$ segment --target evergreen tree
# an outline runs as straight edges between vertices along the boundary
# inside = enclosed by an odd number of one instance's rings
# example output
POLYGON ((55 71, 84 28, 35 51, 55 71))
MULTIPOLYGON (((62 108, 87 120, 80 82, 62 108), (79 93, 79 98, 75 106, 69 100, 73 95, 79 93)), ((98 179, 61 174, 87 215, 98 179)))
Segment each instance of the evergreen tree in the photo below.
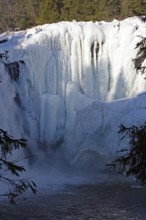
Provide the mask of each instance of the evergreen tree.
POLYGON ((39 21, 41 22, 39 23, 51 23, 59 21, 61 16, 61 9, 63 6, 63 1, 61 0, 46 0, 42 8, 39 21))
POLYGON ((122 134, 121 140, 128 140, 126 148, 123 149, 118 152, 122 154, 121 156, 120 156, 111 163, 106 165, 114 169, 118 168, 118 172, 127 176, 134 176, 138 182, 139 182, 144 185, 146 185, 146 123, 143 123, 145 124, 139 127, 135 126, 129 127, 125 127, 124 125, 120 125, 119 132, 121 134, 122 134))
POLYGON ((106 9, 108 18, 113 19, 114 18, 118 18, 120 14, 120 9, 121 11, 120 6, 120 0, 110 0, 106 1, 106 9))
POLYGON ((15 203, 15 199, 21 194, 29 189, 35 194, 36 192, 36 185, 34 182, 27 179, 21 179, 20 176, 21 173, 26 171, 24 167, 24 166, 17 164, 19 163, 21 159, 19 158, 14 158, 13 153, 14 155, 14 152, 22 148, 26 147, 26 140, 24 139, 15 139, 11 136, 5 131, 1 129, 0 130, 0 182, 7 185, 8 189, 8 191, 0 196, 6 196, 9 198, 10 202, 15 203), (12 177, 15 176, 15 178, 12 177))
POLYGON ((142 14, 146 14, 146 3, 145 5, 143 0, 131 0, 130 3, 130 7, 133 14, 134 15, 138 16, 142 14))
POLYGON ((131 5, 130 1, 132 0, 121 0, 120 3, 120 10, 121 8, 120 16, 122 19, 126 17, 128 16, 126 15, 132 16, 132 13, 130 5, 131 7, 131 5))
POLYGON ((64 20, 72 21, 74 19, 78 21, 90 21, 88 20, 97 21, 104 20, 108 21, 109 20, 113 20, 114 18, 121 19, 132 16, 137 15, 135 16, 140 16, 146 13, 146 0, 26 0, 20 1, 22 0, 0 0, 0 11, 1 15, 0 24, 0 33, 9 30, 15 30, 15 28, 25 29, 39 24, 49 23, 56 22, 64 20))

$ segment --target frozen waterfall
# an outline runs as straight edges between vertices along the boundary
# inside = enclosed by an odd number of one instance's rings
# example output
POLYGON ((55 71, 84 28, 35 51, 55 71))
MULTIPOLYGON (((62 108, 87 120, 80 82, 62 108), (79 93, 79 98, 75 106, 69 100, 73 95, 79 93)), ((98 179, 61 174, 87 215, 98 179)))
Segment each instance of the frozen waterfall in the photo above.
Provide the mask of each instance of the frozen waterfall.
MULTIPOLYGON (((146 115, 146 82, 145 78, 146 70, 146 23, 142 22, 139 18, 133 17, 121 21, 115 20, 112 22, 61 22, 54 24, 48 24, 32 28, 24 31, 5 33, 0 36, 0 98, 1 102, 0 115, 0 126, 15 136, 24 137, 33 142, 40 144, 47 152, 50 148, 55 150, 60 148, 71 164, 74 164, 87 154, 91 156, 99 155, 108 156, 114 154, 116 149, 120 147, 120 142, 117 133, 118 127, 120 123, 128 124, 139 124, 145 121, 146 115)), ((33 151, 37 151, 34 146, 30 146, 33 151)))

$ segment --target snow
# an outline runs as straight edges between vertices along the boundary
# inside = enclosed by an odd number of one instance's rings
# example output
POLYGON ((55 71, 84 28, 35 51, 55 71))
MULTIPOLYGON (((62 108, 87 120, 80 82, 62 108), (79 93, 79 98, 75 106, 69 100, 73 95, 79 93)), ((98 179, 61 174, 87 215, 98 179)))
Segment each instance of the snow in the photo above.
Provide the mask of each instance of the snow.
MULTIPOLYGON (((146 37, 146 24, 141 21, 138 18, 134 17, 122 21, 114 20, 111 22, 61 22, 53 24, 47 24, 29 29, 24 31, 5 33, 0 36, 0 40, 7 39, 7 42, 0 44, 0 54, 6 54, 6 57, 1 57, 0 70, 0 94, 1 106, 0 113, 2 117, 0 119, 0 126, 4 129, 8 131, 14 136, 24 137, 28 139, 30 143, 37 143, 37 147, 29 145, 31 151, 37 154, 39 146, 44 145, 46 153, 55 146, 55 150, 61 151, 70 164, 75 164, 81 159, 88 160, 88 154, 91 161, 93 156, 107 158, 115 155, 116 150, 121 146, 119 134, 117 135, 118 127, 121 123, 128 125, 140 125, 145 121, 146 111, 145 107, 146 99, 146 82, 145 77, 146 71, 142 74, 141 70, 136 71, 133 60, 138 58, 140 48, 136 48, 137 43, 146 37), (15 80, 9 76, 6 66, 18 61, 19 67, 19 78, 15 80)), ((146 60, 145 58, 140 66, 145 66, 146 60)), ((15 74, 12 66, 11 71, 15 74)))

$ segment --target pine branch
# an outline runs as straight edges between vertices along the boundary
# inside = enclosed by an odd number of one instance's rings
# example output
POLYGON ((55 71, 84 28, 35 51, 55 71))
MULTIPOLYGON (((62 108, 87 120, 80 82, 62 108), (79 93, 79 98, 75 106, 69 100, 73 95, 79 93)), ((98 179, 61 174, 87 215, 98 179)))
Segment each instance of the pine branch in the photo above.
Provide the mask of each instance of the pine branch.
POLYGON ((124 174, 127 176, 133 176, 137 179, 135 180, 141 183, 141 184, 146 185, 146 124, 145 122, 142 126, 136 127, 138 126, 125 127, 124 125, 120 125, 118 133, 121 134, 121 140, 122 142, 125 138, 127 141, 127 148, 121 150, 117 152, 123 154, 110 163, 105 165, 113 169, 117 169, 119 173, 124 174))
POLYGON ((4 194, 1 195, 3 196, 7 196, 9 200, 11 203, 15 203, 15 199, 20 195, 30 189, 34 195, 37 191, 36 187, 37 188, 36 184, 32 181, 27 179, 21 179, 19 178, 21 173, 26 171, 27 170, 23 167, 25 166, 18 165, 18 161, 19 162, 23 159, 29 158, 27 157, 29 156, 22 158, 16 158, 12 160, 10 160, 14 150, 18 150, 22 148, 26 147, 26 139, 20 138, 22 139, 16 139, 14 138, 5 131, 1 129, 0 130, 0 182, 1 182, 7 185, 8 189, 8 192, 4 194), (7 177, 8 172, 9 173, 13 176, 19 177, 16 179, 14 179, 7 177))

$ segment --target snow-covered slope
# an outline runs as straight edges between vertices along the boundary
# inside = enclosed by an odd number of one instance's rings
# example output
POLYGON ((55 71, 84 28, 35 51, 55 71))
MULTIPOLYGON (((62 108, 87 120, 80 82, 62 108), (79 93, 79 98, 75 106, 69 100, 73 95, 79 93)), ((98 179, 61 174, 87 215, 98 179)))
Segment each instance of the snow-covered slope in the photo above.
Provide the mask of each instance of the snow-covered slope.
MULTIPOLYGON (((81 158, 83 154, 94 154, 108 156, 114 153, 116 149, 120 147, 119 137, 117 134, 118 127, 120 123, 128 124, 140 124, 144 122, 146 118, 146 82, 145 78, 146 56, 146 23, 142 22, 139 18, 130 18, 122 21, 115 20, 109 23, 105 22, 61 22, 54 24, 48 24, 23 31, 10 33, 5 33, 0 36, 0 99, 1 103, 0 114, 0 127, 1 127, 17 137, 24 136, 31 141, 34 141, 46 147, 45 152, 51 148, 56 149, 61 149, 66 157, 71 163, 75 163, 81 158)), ((37 150, 35 146, 31 146, 33 151, 37 150)))

